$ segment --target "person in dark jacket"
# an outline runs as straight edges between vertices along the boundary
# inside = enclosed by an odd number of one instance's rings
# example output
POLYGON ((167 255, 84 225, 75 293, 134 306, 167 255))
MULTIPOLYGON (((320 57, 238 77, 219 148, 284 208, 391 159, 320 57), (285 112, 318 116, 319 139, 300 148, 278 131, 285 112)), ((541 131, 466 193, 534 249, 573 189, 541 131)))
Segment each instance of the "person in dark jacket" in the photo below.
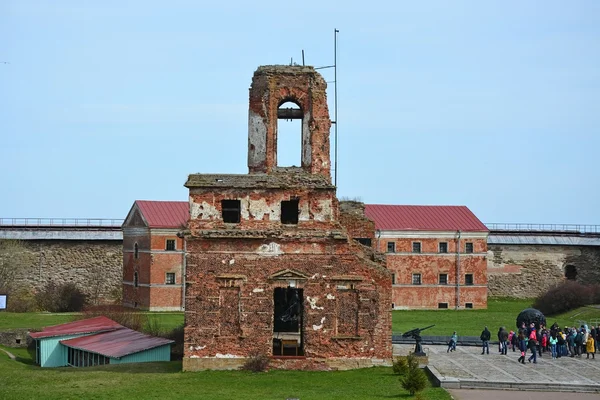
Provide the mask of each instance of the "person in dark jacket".
POLYGON ((518 334, 517 341, 518 348, 520 352, 520 356, 518 360, 520 363, 524 364, 525 357, 527 349, 524 333, 522 332, 518 334))
POLYGON ((501 343, 501 354, 505 355, 507 354, 508 346, 508 332, 505 327, 501 327, 498 336, 501 343))
POLYGON ((487 354, 489 354, 489 343, 491 336, 491 334, 486 325, 480 336, 480 338, 483 342, 482 347, 482 356, 487 350, 487 354))

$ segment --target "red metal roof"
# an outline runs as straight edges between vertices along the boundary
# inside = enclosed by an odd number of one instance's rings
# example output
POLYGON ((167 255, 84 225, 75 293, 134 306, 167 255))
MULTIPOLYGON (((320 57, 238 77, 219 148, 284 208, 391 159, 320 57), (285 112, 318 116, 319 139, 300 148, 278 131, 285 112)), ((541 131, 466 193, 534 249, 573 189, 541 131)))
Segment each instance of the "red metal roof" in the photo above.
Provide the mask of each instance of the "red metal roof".
POLYGON ((376 229, 382 230, 445 231, 475 231, 484 232, 488 231, 487 227, 465 206, 424 206, 402 205, 385 205, 367 204, 365 207, 365 215, 375 222, 376 229))
POLYGON ((150 349, 167 344, 174 343, 174 341, 162 338, 152 337, 127 328, 123 328, 109 332, 60 341, 61 344, 73 348, 95 353, 114 358, 120 358, 127 355, 150 349))
POLYGON ((113 331, 120 328, 123 328, 122 325, 103 316, 57 325, 46 327, 40 332, 36 332, 30 333, 30 336, 35 339, 76 334, 82 334, 100 332, 113 331))
POLYGON ((151 201, 137 200, 136 203, 150 228, 178 228, 185 227, 189 218, 189 203, 184 201, 151 201))

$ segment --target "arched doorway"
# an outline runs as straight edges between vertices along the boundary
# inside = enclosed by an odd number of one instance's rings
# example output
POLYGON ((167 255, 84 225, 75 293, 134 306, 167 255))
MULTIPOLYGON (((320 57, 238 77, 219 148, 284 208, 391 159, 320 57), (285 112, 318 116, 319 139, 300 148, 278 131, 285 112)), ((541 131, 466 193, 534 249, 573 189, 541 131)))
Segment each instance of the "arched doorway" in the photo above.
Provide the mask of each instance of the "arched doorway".
POLYGON ((573 265, 567 265, 565 268, 565 278, 568 280, 576 280, 577 274, 577 268, 573 265))

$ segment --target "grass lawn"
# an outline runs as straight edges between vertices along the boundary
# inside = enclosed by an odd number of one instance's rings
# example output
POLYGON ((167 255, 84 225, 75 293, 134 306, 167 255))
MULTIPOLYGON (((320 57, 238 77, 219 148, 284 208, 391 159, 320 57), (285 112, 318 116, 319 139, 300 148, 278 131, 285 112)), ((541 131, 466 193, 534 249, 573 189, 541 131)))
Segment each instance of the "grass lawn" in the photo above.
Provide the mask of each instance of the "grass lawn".
MULTIPOLYGON (((32 364, 30 356, 25 349, 7 349, 18 357, 16 362, 0 351, 0 398, 4 400, 41 398, 48 399, 109 399, 200 398, 205 400, 216 399, 275 399, 298 398, 303 400, 318 399, 371 399, 412 398, 401 387, 398 376, 393 375, 391 368, 379 367, 348 371, 326 372, 286 371, 271 371, 263 373, 254 373, 242 371, 219 371, 181 372, 181 362, 148 363, 80 368, 40 368, 32 364)), ((424 399, 450 400, 450 395, 443 389, 429 387, 422 393, 424 399)))
MULTIPOLYGON (((36 313, 22 313, 0 312, 0 331, 8 329, 20 328, 39 329, 43 327, 61 324, 72 321, 76 319, 80 319, 80 315, 73 313, 48 313, 44 312, 36 313)), ((169 331, 178 326, 182 325, 184 321, 183 312, 147 312, 148 318, 156 322, 162 331, 169 331)))
MULTIPOLYGON (((531 307, 533 299, 488 298, 488 309, 460 310, 435 310, 393 311, 393 332, 405 332, 414 328, 422 328, 434 324, 436 326, 423 331, 422 335, 443 335, 450 336, 455 329, 459 336, 479 336, 486 325, 492 333, 492 341, 500 326, 504 326, 508 329, 516 330, 516 318, 523 309, 531 307)), ((548 326, 556 322, 562 327, 567 326, 580 326, 580 321, 584 320, 588 322, 600 320, 600 309, 592 306, 588 306, 553 316, 546 316, 548 326)))

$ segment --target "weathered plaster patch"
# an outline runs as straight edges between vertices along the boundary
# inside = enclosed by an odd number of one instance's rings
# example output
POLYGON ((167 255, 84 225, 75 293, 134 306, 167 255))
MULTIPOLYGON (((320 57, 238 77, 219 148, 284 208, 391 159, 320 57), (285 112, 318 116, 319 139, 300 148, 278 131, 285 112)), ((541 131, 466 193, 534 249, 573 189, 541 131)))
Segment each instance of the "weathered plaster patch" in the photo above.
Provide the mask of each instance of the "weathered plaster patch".
POLYGON ((260 245, 256 252, 264 256, 278 256, 283 254, 285 253, 281 250, 281 246, 277 243, 274 242, 267 244, 260 245))
POLYGON ((230 265, 233 265, 235 263, 235 259, 231 259, 229 262, 230 265))
POLYGON ((190 358, 201 358, 199 356, 195 355, 191 355, 190 358))
POLYGON ((249 115, 248 126, 249 138, 248 165, 255 167, 265 162, 266 158, 266 146, 267 128, 265 122, 261 116, 250 110, 249 115))
POLYGON ((312 279, 317 279, 319 276, 318 272, 317 274, 316 272, 314 275, 309 278, 312 279))
POLYGON ((324 199, 318 201, 318 211, 314 209, 313 216, 316 221, 331 221, 333 212, 332 211, 332 203, 331 199, 324 199))
POLYGON ((216 219, 220 218, 220 214, 216 208, 208 203, 204 201, 200 204, 196 203, 192 200, 190 200, 190 215, 191 219, 199 219, 203 220, 216 219))
POLYGON ((299 221, 309 221, 310 219, 309 205, 308 202, 301 202, 299 211, 299 215, 298 217, 299 221))
POLYGON ((217 353, 215 356, 215 358, 243 358, 243 357, 231 354, 225 354, 217 353))
POLYGON ((264 289, 262 288, 256 288, 251 292, 255 293, 259 293, 264 292, 264 289))
POLYGON ((196 345, 195 350, 201 350, 207 347, 205 346, 197 346, 196 345))
POLYGON ((322 310, 323 308, 316 305, 317 300, 318 302, 318 297, 314 297, 314 298, 307 296, 307 300, 310 304, 311 309, 315 309, 322 310))
POLYGON ((330 300, 335 299, 335 296, 330 294, 328 294, 327 293, 326 298, 330 300))
POLYGON ((314 331, 322 329, 324 325, 324 322, 326 319, 324 316, 321 320, 320 325, 314 325, 312 326, 314 331))

